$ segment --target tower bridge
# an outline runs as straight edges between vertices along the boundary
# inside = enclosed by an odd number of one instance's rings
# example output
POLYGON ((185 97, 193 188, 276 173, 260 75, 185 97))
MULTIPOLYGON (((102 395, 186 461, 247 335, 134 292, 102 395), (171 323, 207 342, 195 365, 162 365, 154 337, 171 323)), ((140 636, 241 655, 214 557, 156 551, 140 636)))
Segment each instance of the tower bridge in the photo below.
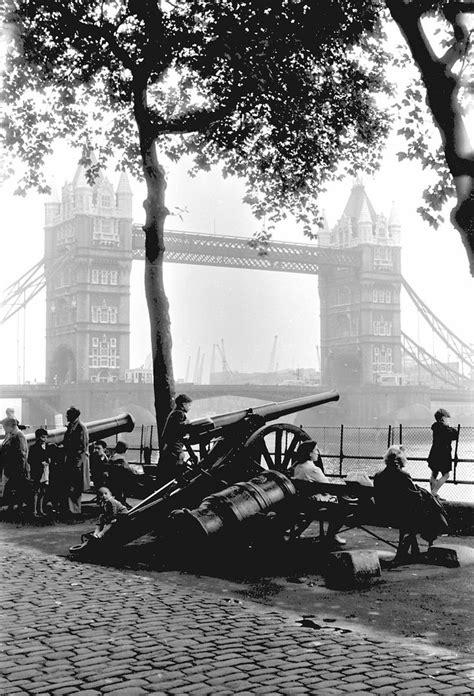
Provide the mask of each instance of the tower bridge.
MULTIPOLYGON (((469 391, 474 364, 471 347, 451 332, 422 301, 401 274, 400 221, 394 206, 388 218, 376 212, 361 182, 356 181, 337 225, 331 230, 325 222, 317 243, 300 244, 271 241, 263 252, 251 246, 249 238, 167 230, 165 262, 315 275, 320 282, 321 383, 351 390, 361 418, 372 418, 363 397, 370 394, 375 412, 398 404, 413 403, 414 397, 429 405, 429 386, 404 385, 403 366, 404 355, 425 375, 429 375, 437 392, 457 392, 461 401, 469 391), (456 358, 459 369, 437 359, 402 332, 400 296, 404 287, 416 308, 456 358)), ((144 259, 144 232, 132 219, 132 191, 126 173, 122 173, 116 188, 102 174, 91 188, 80 165, 72 182, 63 186, 60 199, 51 199, 45 206, 45 257, 6 291, 4 321, 46 287, 46 394, 31 386, 31 392, 44 407, 59 408, 58 392, 97 393, 98 384, 102 392, 126 395, 125 373, 129 366, 130 312, 130 273, 133 260, 144 259)), ((240 385, 242 394, 251 386, 257 399, 269 390, 257 385, 240 385)), ((239 391, 236 384, 221 387, 227 393, 239 391)), ((216 384, 208 391, 219 392, 216 384)))

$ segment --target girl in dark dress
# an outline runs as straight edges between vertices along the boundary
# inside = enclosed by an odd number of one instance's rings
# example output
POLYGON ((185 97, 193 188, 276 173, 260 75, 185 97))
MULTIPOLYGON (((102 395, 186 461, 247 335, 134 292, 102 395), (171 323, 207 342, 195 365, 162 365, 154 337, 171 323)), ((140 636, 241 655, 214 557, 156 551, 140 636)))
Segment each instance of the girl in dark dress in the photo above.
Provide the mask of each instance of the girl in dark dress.
POLYGON ((439 490, 449 477, 452 465, 451 442, 457 438, 457 429, 448 425, 448 420, 451 416, 446 410, 441 408, 434 413, 435 421, 431 427, 433 435, 433 443, 427 461, 432 473, 430 480, 431 491, 433 495, 437 494, 439 490))

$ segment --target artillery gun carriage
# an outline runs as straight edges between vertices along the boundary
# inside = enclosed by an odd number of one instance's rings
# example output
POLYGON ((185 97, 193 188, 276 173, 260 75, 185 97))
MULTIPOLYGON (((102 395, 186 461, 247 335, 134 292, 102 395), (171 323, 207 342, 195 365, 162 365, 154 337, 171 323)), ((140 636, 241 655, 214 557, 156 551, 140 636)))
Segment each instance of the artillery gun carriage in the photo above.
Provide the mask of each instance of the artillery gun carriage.
MULTIPOLYGON (((289 496, 295 491, 287 478, 298 444, 311 438, 304 430, 292 424, 278 421, 285 416, 338 400, 340 396, 335 390, 314 395, 218 415, 212 418, 192 421, 187 427, 186 446, 190 455, 188 466, 180 473, 134 507, 116 523, 99 544, 101 547, 123 545, 151 532, 159 538, 165 537, 170 529, 170 514, 177 510, 197 508, 203 500, 239 483, 246 482, 267 472, 276 472, 276 476, 269 475, 263 485, 266 490, 262 500, 273 501, 275 496, 268 489, 277 488, 289 496), (288 484, 281 482, 286 479, 288 484)), ((261 509, 270 507, 272 502, 261 504, 261 509)))

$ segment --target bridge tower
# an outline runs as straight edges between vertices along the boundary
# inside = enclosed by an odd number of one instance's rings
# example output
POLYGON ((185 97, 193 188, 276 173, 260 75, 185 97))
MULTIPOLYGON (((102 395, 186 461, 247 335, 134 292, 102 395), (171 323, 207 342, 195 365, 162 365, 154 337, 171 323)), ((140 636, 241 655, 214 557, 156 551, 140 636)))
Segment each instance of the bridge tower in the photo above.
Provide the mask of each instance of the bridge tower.
POLYGON ((125 371, 129 366, 130 311, 129 307, 132 254, 131 241, 132 215, 132 192, 127 175, 122 172, 116 191, 106 176, 100 175, 92 187, 87 183, 84 166, 79 165, 72 182, 63 186, 60 200, 54 196, 45 206, 45 258, 47 318, 46 327, 46 381, 52 383, 115 382, 124 378, 125 371), (57 263, 62 256, 63 263, 57 263))
POLYGON ((319 276, 322 382, 326 384, 353 385, 400 383, 402 367, 401 356, 400 295, 401 288, 400 241, 400 220, 394 205, 388 220, 382 215, 377 214, 360 180, 356 180, 340 220, 332 230, 325 224, 320 240, 321 245, 337 248, 356 248, 360 256, 359 268, 345 268, 321 266, 319 276))

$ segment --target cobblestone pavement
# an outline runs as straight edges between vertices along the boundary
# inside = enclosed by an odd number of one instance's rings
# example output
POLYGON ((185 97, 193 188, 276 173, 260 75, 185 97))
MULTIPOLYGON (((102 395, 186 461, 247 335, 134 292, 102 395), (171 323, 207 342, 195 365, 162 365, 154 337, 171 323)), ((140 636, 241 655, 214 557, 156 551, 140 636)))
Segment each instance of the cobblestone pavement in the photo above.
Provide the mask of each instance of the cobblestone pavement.
POLYGON ((363 637, 355 631, 313 624, 310 618, 298 626, 295 615, 220 596, 202 590, 178 586, 160 578, 147 578, 130 571, 73 562, 66 559, 2 543, 0 550, 2 573, 1 623, 3 644, 0 660, 0 694, 77 694, 86 695, 105 694, 131 696, 148 693, 159 694, 339 694, 473 694, 474 668, 472 657, 434 649, 430 652, 384 639, 363 637))

